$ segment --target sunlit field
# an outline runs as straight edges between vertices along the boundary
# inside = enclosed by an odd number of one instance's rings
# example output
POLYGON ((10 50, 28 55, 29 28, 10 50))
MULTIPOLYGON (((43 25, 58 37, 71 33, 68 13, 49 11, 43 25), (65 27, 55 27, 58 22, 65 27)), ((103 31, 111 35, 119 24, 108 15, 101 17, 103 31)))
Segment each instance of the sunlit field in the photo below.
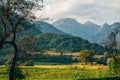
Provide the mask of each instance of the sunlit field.
MULTIPOLYGON (((26 66, 28 67, 24 66, 21 66, 22 71, 25 76, 25 79, 23 80, 81 80, 88 79, 86 80, 94 79, 94 80, 98 79, 103 80, 107 80, 104 78, 107 78, 118 77, 116 76, 111 72, 107 66, 99 65, 94 66, 90 65, 72 64, 74 65, 46 65, 26 66)), ((7 73, 7 69, 4 65, 3 67, 0 67, 0 80, 8 80, 8 77, 6 73, 7 73)))
MULTIPOLYGON (((99 65, 84 65, 77 63, 76 64, 68 65, 35 65, 34 67, 37 68, 71 68, 72 67, 73 68, 74 67, 88 69, 97 69, 95 70, 99 69, 104 70, 108 70, 108 66, 101 65, 97 64, 99 65)), ((24 66, 20 66, 23 67, 24 69, 24 66)), ((25 68, 26 68, 26 67, 25 66, 25 68)), ((33 68, 33 67, 32 67, 32 68, 33 68)))

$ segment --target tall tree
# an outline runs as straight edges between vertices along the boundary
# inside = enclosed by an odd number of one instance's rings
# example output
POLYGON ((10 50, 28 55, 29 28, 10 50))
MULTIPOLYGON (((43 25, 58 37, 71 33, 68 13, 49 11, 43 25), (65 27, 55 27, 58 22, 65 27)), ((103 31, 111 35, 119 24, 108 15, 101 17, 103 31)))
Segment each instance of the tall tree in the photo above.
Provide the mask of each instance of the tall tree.
MULTIPOLYGON (((21 64, 22 62, 22 64, 26 63, 27 65, 27 62, 32 61, 33 58, 32 53, 34 53, 34 51, 37 52, 38 50, 41 54, 43 53, 39 50, 41 50, 36 44, 36 43, 38 39, 36 37, 32 36, 25 36, 25 37, 21 39, 18 41, 17 42, 20 50, 19 55, 19 63, 21 64)), ((32 65, 33 65, 33 64, 32 63, 32 65)), ((29 66, 30 66, 30 65, 29 64, 29 66)))
POLYGON ((12 59, 9 73, 9 80, 15 80, 15 69, 17 61, 18 53, 19 52, 18 47, 16 43, 16 41, 17 33, 21 32, 19 31, 25 29, 29 22, 27 22, 31 19, 35 19, 35 17, 32 12, 33 10, 40 9, 44 6, 40 4, 42 3, 40 2, 43 2, 43 0, 0 0, 0 49, 4 47, 3 46, 6 44, 9 44, 13 46, 14 50, 14 55, 12 59))
POLYGON ((119 26, 115 28, 115 31, 110 33, 107 40, 105 44, 105 47, 108 52, 112 57, 112 58, 109 64, 110 69, 117 75, 120 75, 120 71, 119 73, 120 69, 119 66, 120 68, 120 56, 118 55, 117 42, 116 38, 118 33, 120 32, 120 26, 119 26))
POLYGON ((106 49, 110 50, 108 51, 116 62, 118 62, 116 56, 118 56, 117 51, 118 50, 117 47, 117 39, 116 41, 117 35, 120 31, 120 27, 119 26, 115 28, 115 31, 110 33, 105 44, 106 49))

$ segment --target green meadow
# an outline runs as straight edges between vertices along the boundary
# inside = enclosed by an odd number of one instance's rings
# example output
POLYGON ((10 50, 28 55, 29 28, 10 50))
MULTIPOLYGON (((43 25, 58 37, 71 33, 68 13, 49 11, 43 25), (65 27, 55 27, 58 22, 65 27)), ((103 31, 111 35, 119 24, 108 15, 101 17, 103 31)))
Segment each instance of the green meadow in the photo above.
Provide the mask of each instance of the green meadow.
MULTIPOLYGON (((22 66, 21 68, 22 72, 25 76, 25 79, 22 80, 114 80, 114 79, 111 79, 115 77, 116 77, 116 78, 115 79, 116 80, 119 80, 119 78, 117 78, 117 77, 119 77, 119 76, 117 76, 110 71, 109 69, 104 66, 100 69, 99 70, 98 66, 95 67, 94 65, 92 69, 91 67, 93 66, 81 66, 83 67, 78 66, 74 65, 76 66, 70 65, 54 65, 56 66, 52 65, 53 66, 49 65, 45 65, 47 66, 32 66, 34 67, 30 66, 32 67, 28 66, 29 67, 22 66)), ((8 80, 7 68, 5 67, 0 67, 0 80, 8 80)))

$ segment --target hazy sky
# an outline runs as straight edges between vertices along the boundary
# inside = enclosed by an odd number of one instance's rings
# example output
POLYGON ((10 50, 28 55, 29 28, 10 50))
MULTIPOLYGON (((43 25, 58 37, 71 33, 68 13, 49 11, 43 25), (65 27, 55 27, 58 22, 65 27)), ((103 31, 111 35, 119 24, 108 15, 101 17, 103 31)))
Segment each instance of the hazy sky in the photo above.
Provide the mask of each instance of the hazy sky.
MULTIPOLYGON (((114 22, 116 22, 120 21, 120 0, 44 0, 44 2, 45 6, 43 11, 42 12, 44 16, 51 17, 49 18, 53 19, 53 21, 57 20, 61 18, 67 18, 65 17, 76 18, 79 22, 83 23, 87 21, 91 21, 98 24, 102 24, 106 22, 110 24, 114 22)), ((39 14, 41 13, 37 13, 35 14, 39 14)))

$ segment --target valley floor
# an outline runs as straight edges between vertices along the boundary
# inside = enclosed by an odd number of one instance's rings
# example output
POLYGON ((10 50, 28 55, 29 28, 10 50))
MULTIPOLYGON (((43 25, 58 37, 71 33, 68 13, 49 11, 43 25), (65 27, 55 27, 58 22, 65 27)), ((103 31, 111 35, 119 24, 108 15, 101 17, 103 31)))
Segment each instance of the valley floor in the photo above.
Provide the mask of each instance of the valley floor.
MULTIPOLYGON (((82 65, 75 64, 71 65, 40 65, 36 66, 38 65, 31 67, 33 66, 21 66, 23 74, 25 75, 25 79, 22 80, 86 80, 84 79, 89 80, 93 79, 96 80, 106 80, 105 78, 109 78, 108 80, 109 80, 114 77, 118 77, 117 76, 112 73, 108 68, 107 66, 99 65, 94 66, 90 65, 82 65)), ((0 80, 8 80, 8 77, 6 73, 7 71, 6 67, 2 66, 0 68, 0 80)), ((118 78, 116 79, 120 80, 118 78)))

